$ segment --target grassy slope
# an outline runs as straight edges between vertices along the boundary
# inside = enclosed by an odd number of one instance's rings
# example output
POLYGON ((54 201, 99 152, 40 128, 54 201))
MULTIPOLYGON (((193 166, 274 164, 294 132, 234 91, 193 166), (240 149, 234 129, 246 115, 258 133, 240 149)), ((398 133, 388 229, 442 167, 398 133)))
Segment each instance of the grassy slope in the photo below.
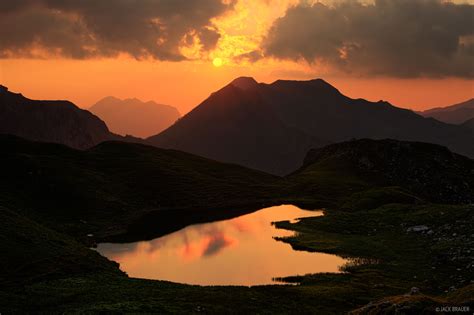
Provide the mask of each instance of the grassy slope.
POLYGON ((22 213, 65 232, 79 236, 91 233, 105 236, 125 232, 124 221, 128 224, 137 220, 145 214, 157 213, 162 221, 171 227, 177 219, 192 215, 211 218, 211 214, 219 215, 220 211, 208 211, 220 208, 223 216, 226 208, 251 208, 269 201, 275 195, 273 185, 280 178, 238 166, 220 163, 181 152, 159 149, 138 144, 111 142, 104 143, 88 151, 76 151, 60 145, 35 143, 12 137, 1 136, 0 143, 5 153, 0 156, 0 202, 12 209, 21 209, 22 213), (189 208, 200 210, 190 212, 189 208))
POLYGON ((1 226, 0 233, 1 255, 3 257, 0 261, 0 284, 7 286, 15 286, 26 283, 33 283, 41 280, 67 277, 73 275, 98 274, 123 275, 117 269, 117 264, 110 261, 67 236, 49 229, 10 210, 0 206, 0 218, 1 226))
MULTIPOLYGON (((356 264, 346 267, 348 273, 341 275, 320 274, 286 279, 301 282, 300 286, 232 287, 202 287, 127 278, 105 262, 103 271, 93 269, 100 264, 96 254, 82 247, 68 236, 54 232, 18 215, 14 221, 0 220, 14 226, 21 224, 34 225, 33 234, 19 233, 25 236, 23 242, 13 241, 17 238, 15 230, 7 230, 3 236, 10 248, 15 248, 17 255, 15 259, 21 262, 24 254, 33 251, 39 256, 56 257, 54 253, 77 253, 73 260, 85 264, 71 276, 61 276, 61 272, 37 281, 28 281, 22 286, 9 287, 0 293, 0 304, 5 312, 31 311, 60 312, 132 311, 237 313, 248 312, 287 313, 291 312, 318 313, 343 312, 360 307, 372 300, 407 293, 413 285, 434 298, 417 296, 403 298, 411 303, 418 299, 425 301, 416 305, 428 309, 443 302, 458 303, 472 303, 472 286, 468 287, 470 274, 468 269, 472 242, 473 207, 466 205, 452 206, 426 203, 405 188, 379 186, 356 172, 350 172, 344 167, 331 167, 323 163, 298 172, 280 182, 273 177, 261 176, 254 187, 240 191, 230 202, 238 200, 241 193, 255 197, 251 191, 262 184, 264 196, 256 196, 257 200, 269 198, 278 187, 285 198, 312 205, 320 204, 333 205, 324 217, 305 219, 296 224, 285 222, 279 223, 279 227, 293 229, 299 232, 297 237, 284 240, 299 249, 315 250, 377 261, 377 264, 356 264), (432 234, 407 233, 408 227, 422 224, 430 227, 432 234), (55 233, 39 243, 34 242, 38 235, 49 235, 55 233), (445 295, 453 286, 460 289, 445 295)), ((128 152, 112 143, 87 153, 75 160, 76 151, 64 152, 62 147, 53 147, 61 151, 61 160, 69 163, 63 174, 56 174, 62 183, 75 183, 74 168, 93 169, 84 180, 101 179, 112 185, 110 189, 128 206, 131 200, 153 200, 153 196, 135 195, 129 185, 137 184, 130 174, 117 174, 126 164, 142 161, 134 166, 147 164, 155 156, 145 157, 150 151, 144 146, 127 146, 128 152), (110 156, 120 157, 111 163, 110 156), (143 150, 136 158, 136 151, 143 150)), ((200 188, 198 193, 213 199, 213 194, 231 187, 216 179, 221 174, 218 170, 208 181, 199 171, 197 177, 216 186, 200 188)), ((40 163, 42 173, 45 169, 42 163, 44 155, 25 151, 19 160, 40 163)), ((232 184, 255 176, 253 172, 237 168, 232 184)), ((107 193, 101 192, 97 197, 78 186, 76 190, 92 200, 103 200, 107 193)), ((2 194, 11 203, 17 200, 19 192, 2 194)), ((133 173, 146 178, 148 165, 133 173)), ((60 263, 58 269, 69 275, 69 264, 60 263)), ((209 165, 207 160, 196 158, 195 165, 209 165)), ((182 165, 165 172, 184 170, 182 165)), ((155 170, 151 174, 160 174, 165 171, 155 170)), ((222 165, 223 171, 228 171, 229 166, 222 165)), ((170 161, 176 162, 176 157, 170 156, 170 161)), ((182 187, 194 188, 191 183, 182 187)), ((71 229, 63 229, 73 235, 71 229)), ((42 183, 51 183, 50 178, 42 183)), ((191 193, 185 198, 194 198, 191 193)), ((13 214, 1 215, 7 218, 13 214)), ((173 151, 169 154, 181 154, 173 151)))
POLYGON ((335 199, 343 200, 345 196, 369 183, 371 187, 399 186, 431 202, 460 204, 474 202, 474 160, 465 157, 451 152, 446 148, 438 145, 415 142, 402 142, 394 140, 375 140, 364 139, 334 144, 320 149, 311 150, 306 157, 304 166, 289 178, 300 185, 300 193, 310 194, 319 192, 322 180, 332 180, 336 186, 334 191, 342 191, 335 199))

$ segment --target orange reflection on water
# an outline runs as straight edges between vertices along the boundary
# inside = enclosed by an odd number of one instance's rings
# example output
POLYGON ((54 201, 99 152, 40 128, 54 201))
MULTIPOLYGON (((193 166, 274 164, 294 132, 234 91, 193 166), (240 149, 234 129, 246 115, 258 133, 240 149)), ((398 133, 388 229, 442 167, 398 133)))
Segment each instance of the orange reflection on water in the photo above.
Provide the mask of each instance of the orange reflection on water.
POLYGON ((293 250, 290 245, 274 240, 274 236, 291 236, 293 232, 274 228, 272 222, 322 215, 322 211, 307 211, 291 205, 284 205, 262 209, 253 213, 228 220, 189 226, 181 230, 150 241, 125 244, 99 244, 98 251, 103 255, 120 263, 121 269, 133 277, 164 280, 183 283, 206 285, 251 285, 274 284, 272 278, 326 272, 339 272, 339 267, 347 261, 334 255, 293 250))

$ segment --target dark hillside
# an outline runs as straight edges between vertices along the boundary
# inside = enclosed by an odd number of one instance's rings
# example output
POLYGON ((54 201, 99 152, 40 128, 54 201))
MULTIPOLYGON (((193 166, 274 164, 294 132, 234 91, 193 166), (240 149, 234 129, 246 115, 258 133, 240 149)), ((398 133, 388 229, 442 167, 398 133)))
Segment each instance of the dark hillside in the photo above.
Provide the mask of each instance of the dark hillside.
POLYGON ((378 185, 403 187, 416 194, 434 202, 458 203, 469 203, 474 201, 474 161, 468 158, 451 152, 447 148, 436 145, 414 142, 402 142, 394 140, 372 140, 365 139, 330 145, 320 149, 311 150, 306 157, 303 168, 296 172, 293 176, 294 178, 305 177, 314 172, 329 171, 359 178, 378 185))
POLYGON ((0 134, 10 134, 36 141, 51 142, 64 144, 74 148, 81 149, 89 148, 103 141, 116 139, 120 138, 109 131, 105 123, 88 111, 79 108, 71 102, 65 101, 30 100, 22 95, 10 92, 6 87, 0 86, 0 134))
POLYGON ((0 156, 0 200, 2 204, 14 209, 20 209, 31 217, 48 222, 53 222, 56 227, 73 234, 100 231, 104 234, 115 234, 123 232, 126 226, 149 212, 158 212, 162 214, 161 219, 170 213, 183 219, 187 216, 174 211, 194 210, 199 211, 220 209, 224 213, 230 208, 248 207, 252 205, 258 205, 274 196, 272 185, 280 178, 234 165, 221 163, 177 151, 160 149, 139 144, 116 142, 106 142, 87 151, 77 151, 61 145, 54 144, 36 143, 10 136, 0 136, 0 143, 5 153, 0 156), (106 225, 111 231, 102 230, 106 225))

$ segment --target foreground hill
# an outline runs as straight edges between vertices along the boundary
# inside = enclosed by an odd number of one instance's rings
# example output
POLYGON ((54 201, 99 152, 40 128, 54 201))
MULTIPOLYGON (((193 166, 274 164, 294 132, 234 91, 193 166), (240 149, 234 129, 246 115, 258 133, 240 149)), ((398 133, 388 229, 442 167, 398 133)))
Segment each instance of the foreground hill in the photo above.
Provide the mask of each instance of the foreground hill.
POLYGON ((289 81, 279 80, 271 84, 257 83, 253 78, 239 78, 215 93, 171 127, 148 140, 158 147, 173 148, 223 161, 236 163, 276 174, 287 174, 301 166, 302 161, 308 149, 312 147, 320 147, 327 143, 344 141, 354 138, 392 139, 437 143, 448 147, 458 153, 474 156, 474 136, 463 128, 424 118, 408 110, 398 108, 382 101, 375 103, 360 99, 352 99, 343 95, 334 87, 322 80, 298 81, 289 81))
POLYGON ((453 124, 461 124, 465 122, 470 119, 474 119, 474 98, 469 100, 458 104, 441 108, 436 108, 424 111, 420 113, 422 115, 426 117, 431 117, 443 122, 453 124))
POLYGON ((159 104, 152 101, 147 102, 143 102, 135 98, 122 100, 114 97, 106 97, 89 108, 90 111, 105 121, 112 132, 122 135, 132 135, 137 137, 144 138, 157 134, 170 126, 179 119, 180 115, 177 109, 171 106, 159 104))
MULTIPOLYGON (((385 186, 398 186, 413 194, 434 202, 455 203, 474 203, 474 160, 465 157, 451 152, 444 147, 432 144, 413 142, 402 142, 394 140, 375 140, 363 139, 330 145, 323 148, 311 150, 306 157, 302 168, 289 177, 306 183, 306 187, 314 190, 317 186, 313 184, 312 180, 328 177, 336 177, 340 181, 344 180, 357 179, 365 183, 375 184, 376 187, 385 186)), ((353 189, 357 186, 353 185, 353 189)))
POLYGON ((10 92, 6 87, 0 86, 0 133, 5 134, 11 134, 37 141, 60 143, 79 149, 89 148, 101 142, 120 138, 110 132, 104 122, 89 112, 79 108, 72 103, 67 101, 45 101, 31 100, 20 94, 10 92))
POLYGON ((108 260, 69 237, 55 231, 29 219, 14 211, 0 206, 0 218, 1 224, 0 237, 2 252, 2 260, 0 260, 0 285, 18 286, 24 283, 32 282, 55 278, 61 278, 75 276, 79 274, 100 273, 120 275, 117 264, 108 260))
POLYGON ((250 170, 240 166, 221 163, 178 151, 160 149, 145 145, 119 142, 106 142, 86 151, 78 151, 62 145, 32 142, 11 136, 0 136, 0 145, 4 153, 0 157, 0 203, 11 209, 21 209, 22 213, 73 234, 78 233, 83 236, 88 232, 101 232, 103 236, 125 233, 130 224, 138 220, 153 224, 150 228, 157 232, 173 230, 193 222, 205 221, 215 217, 232 215, 246 207, 260 205, 267 200, 271 185, 279 178, 257 171, 250 170), (154 216, 155 220, 147 220, 144 215, 154 216))

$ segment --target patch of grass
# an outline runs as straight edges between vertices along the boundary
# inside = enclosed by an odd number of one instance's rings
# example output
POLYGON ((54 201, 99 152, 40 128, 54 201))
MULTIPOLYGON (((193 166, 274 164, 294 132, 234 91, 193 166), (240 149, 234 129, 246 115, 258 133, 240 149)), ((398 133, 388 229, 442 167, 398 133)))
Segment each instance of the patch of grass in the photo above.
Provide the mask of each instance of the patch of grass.
POLYGON ((21 290, 9 292, 10 301, 2 311, 9 312, 33 312, 39 310, 56 313, 71 312, 113 312, 196 313, 200 312, 221 314, 226 313, 251 313, 284 314, 296 312, 329 314, 345 309, 350 309, 361 303, 358 297, 362 291, 345 285, 339 281, 335 282, 331 281, 311 286, 266 286, 249 288, 245 287, 206 287, 183 285, 166 282, 145 280, 106 276, 72 278, 67 279, 46 281, 30 285, 21 290))
MULTIPOLYGON (((345 268, 356 278, 360 276, 363 282, 367 281, 375 286, 385 287, 394 286, 406 291, 413 286, 421 288, 425 292, 440 294, 451 288, 458 288, 469 284, 471 272, 470 267, 471 258, 470 249, 474 244, 471 234, 474 221, 474 207, 469 205, 459 206, 427 204, 423 205, 388 204, 375 209, 355 211, 331 210, 326 211, 326 215, 322 217, 306 218, 296 223, 280 222, 275 226, 297 231, 296 236, 280 239, 291 244, 294 249, 325 252, 348 257, 358 257, 363 259, 376 260, 377 264, 354 264, 345 268), (414 226, 425 226, 427 230, 420 232, 411 231, 414 226)), ((310 282, 318 277, 315 276, 303 281, 310 282)))
POLYGON ((399 187, 378 187, 370 189, 350 195, 341 206, 341 208, 346 209, 355 210, 353 211, 374 209, 387 204, 397 203, 404 204, 421 204, 425 202, 423 200, 399 187))

